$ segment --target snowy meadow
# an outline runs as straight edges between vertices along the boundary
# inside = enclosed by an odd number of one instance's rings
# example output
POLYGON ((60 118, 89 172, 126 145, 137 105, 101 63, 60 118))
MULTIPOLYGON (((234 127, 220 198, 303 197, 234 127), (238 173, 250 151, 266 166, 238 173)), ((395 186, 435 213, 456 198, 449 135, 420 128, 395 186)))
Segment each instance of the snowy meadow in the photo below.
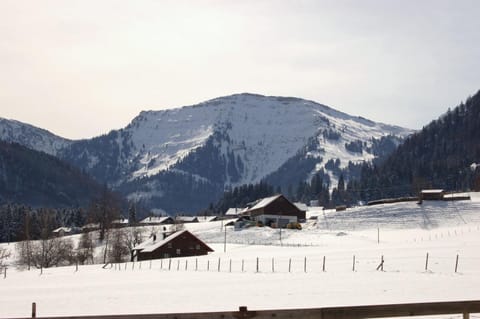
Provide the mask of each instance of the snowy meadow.
MULTIPOLYGON (((420 205, 412 202, 353 208, 342 212, 315 210, 308 211, 309 218, 301 230, 284 230, 256 227, 237 231, 228 226, 226 233, 221 221, 208 223, 186 224, 186 228, 210 245, 216 251, 206 256, 113 264, 104 268, 103 264, 52 268, 41 270, 18 270, 11 264, 5 277, 0 278, 0 318, 30 316, 31 302, 37 302, 37 316, 49 316, 224 311, 233 311, 242 306, 257 310, 416 302, 470 300, 480 300, 480 194, 472 192, 470 201, 442 202, 427 201, 420 205)), ((1 245, 13 250, 15 245, 1 245)))

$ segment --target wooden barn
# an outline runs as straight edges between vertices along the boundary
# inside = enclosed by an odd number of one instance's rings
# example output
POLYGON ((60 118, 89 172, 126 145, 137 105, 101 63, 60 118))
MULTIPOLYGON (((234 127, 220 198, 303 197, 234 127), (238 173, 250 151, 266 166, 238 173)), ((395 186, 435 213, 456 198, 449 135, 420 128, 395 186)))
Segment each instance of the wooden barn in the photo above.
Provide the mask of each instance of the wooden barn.
POLYGON ((306 218, 306 211, 299 209, 296 205, 292 203, 283 195, 279 194, 271 197, 265 198, 256 203, 254 206, 245 211, 242 215, 247 215, 251 217, 251 219, 262 223, 267 226, 275 225, 277 227, 286 227, 290 223, 304 221, 306 218))
POLYGON ((214 250, 212 249, 197 237, 187 230, 183 230, 175 233, 163 239, 156 238, 155 234, 148 240, 140 244, 134 248, 134 255, 138 261, 156 259, 194 256, 205 255, 214 250))

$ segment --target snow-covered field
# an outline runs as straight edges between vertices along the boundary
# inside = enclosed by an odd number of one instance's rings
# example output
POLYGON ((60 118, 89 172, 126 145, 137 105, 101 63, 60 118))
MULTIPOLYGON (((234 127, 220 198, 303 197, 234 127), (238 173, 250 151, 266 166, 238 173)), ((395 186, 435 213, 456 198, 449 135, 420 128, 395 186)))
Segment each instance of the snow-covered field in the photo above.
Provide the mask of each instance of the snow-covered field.
POLYGON ((32 302, 37 302, 37 316, 42 316, 219 311, 233 311, 244 305, 251 309, 276 309, 431 301, 480 300, 480 193, 471 193, 472 201, 446 202, 402 203, 350 209, 342 212, 314 211, 309 213, 318 219, 308 221, 300 231, 257 228, 238 231, 228 227, 226 247, 221 222, 190 224, 186 227, 207 242, 216 252, 206 256, 139 263, 127 263, 103 269, 101 265, 74 267, 63 267, 44 270, 20 271, 9 267, 6 279, 0 278, 0 317, 29 317, 32 302), (384 256, 384 271, 375 270, 384 256), (458 270, 454 271, 458 254, 458 270), (321 268, 325 257, 325 271, 321 268))

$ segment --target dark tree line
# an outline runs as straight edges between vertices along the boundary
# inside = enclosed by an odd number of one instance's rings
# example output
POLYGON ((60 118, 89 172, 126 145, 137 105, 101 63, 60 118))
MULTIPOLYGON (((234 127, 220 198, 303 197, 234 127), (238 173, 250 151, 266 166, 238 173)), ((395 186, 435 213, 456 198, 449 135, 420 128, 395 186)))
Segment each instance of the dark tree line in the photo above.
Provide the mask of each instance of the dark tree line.
POLYGON ((33 208, 28 206, 15 204, 5 204, 0 207, 0 225, 1 229, 0 236, 0 242, 11 242, 28 239, 34 240, 42 238, 42 231, 50 232, 55 229, 63 226, 68 227, 81 227, 85 224, 86 218, 86 213, 82 208, 74 209, 59 209, 33 208), (48 225, 44 227, 44 221, 48 218, 48 225))

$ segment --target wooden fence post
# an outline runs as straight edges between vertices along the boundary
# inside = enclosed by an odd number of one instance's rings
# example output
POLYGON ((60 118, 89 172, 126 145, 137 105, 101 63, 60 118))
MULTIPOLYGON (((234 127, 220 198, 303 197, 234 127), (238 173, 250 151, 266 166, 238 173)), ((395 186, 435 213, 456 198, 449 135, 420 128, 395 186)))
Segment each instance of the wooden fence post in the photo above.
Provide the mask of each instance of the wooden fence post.
POLYGON ((198 258, 196 258, 195 261, 195 271, 198 271, 198 258))
POLYGON ((272 258, 272 273, 276 272, 275 271, 275 265, 274 258, 272 258))
POLYGON ((289 260, 289 265, 288 270, 290 274, 291 271, 291 257, 289 260))
POLYGON ((242 274, 244 271, 244 259, 242 259, 242 274))
POLYGON ((425 270, 426 271, 428 271, 428 265, 429 257, 429 253, 426 254, 425 270))
POLYGON ((325 272, 325 266, 326 258, 327 257, 323 256, 323 260, 322 271, 325 272))
POLYGON ((352 271, 355 272, 355 255, 353 255, 353 262, 352 271))
POLYGON ((34 301, 32 304, 32 318, 36 318, 36 304, 34 301))
POLYGON ((259 259, 257 256, 256 263, 256 271, 258 274, 259 270, 259 259))
POLYGON ((459 256, 457 253, 456 258, 455 269, 455 273, 457 273, 458 267, 459 256))
POLYGON ((304 271, 306 274, 307 270, 307 257, 305 257, 304 260, 304 271))

